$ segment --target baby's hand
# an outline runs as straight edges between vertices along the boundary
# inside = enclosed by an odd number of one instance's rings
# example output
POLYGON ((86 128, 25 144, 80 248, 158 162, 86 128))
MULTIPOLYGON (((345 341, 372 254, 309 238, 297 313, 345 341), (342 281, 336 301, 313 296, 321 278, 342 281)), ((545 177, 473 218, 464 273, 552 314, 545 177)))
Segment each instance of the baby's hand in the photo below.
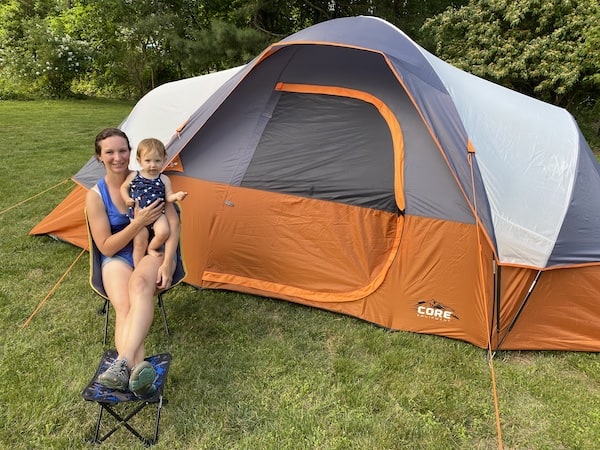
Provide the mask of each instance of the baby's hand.
POLYGON ((182 191, 178 191, 180 192, 175 193, 175 198, 176 196, 177 201, 181 201, 187 196, 187 192, 182 191))
POLYGON ((127 207, 131 207, 130 208, 135 206, 135 202, 134 199, 130 198, 126 201, 126 203, 127 207))

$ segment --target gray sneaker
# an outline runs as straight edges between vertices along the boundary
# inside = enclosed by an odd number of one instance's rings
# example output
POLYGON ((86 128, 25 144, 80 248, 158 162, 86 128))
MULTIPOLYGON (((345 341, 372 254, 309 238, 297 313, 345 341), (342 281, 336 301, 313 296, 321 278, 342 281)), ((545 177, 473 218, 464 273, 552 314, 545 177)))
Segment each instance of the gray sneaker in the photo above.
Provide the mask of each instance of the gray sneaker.
POLYGON ((129 379, 129 371, 126 359, 122 359, 120 360, 116 360, 111 364, 107 370, 98 376, 98 382, 102 385, 111 389, 125 391, 128 389, 129 379))
POLYGON ((153 384, 156 376, 156 372, 152 365, 147 361, 143 361, 132 368, 131 375, 129 378, 129 390, 138 397, 142 397, 154 393, 155 389, 153 384))

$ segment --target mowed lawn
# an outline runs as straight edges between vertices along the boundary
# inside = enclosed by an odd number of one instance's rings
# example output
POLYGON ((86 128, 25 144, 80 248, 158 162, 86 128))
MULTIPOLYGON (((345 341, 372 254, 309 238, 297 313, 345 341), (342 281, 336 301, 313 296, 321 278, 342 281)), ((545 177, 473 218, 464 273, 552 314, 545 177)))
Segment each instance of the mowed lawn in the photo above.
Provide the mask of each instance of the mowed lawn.
MULTIPOLYGON (((184 284, 166 294, 166 306, 172 334, 168 338, 158 315, 147 339, 147 354, 170 352, 173 358, 165 392, 168 403, 163 410, 157 449, 441 449, 496 449, 502 444, 504 449, 598 449, 600 444, 600 355, 574 352, 501 352, 490 365, 485 351, 470 344, 434 336, 389 331, 355 319, 282 301, 224 291, 200 290, 184 284)), ((101 301, 88 286, 88 255, 78 248, 45 236, 28 236, 28 232, 70 192, 74 184, 69 179, 92 157, 94 135, 105 126, 117 126, 134 104, 100 99, 44 102, 0 102, 0 449, 90 449, 88 441, 94 430, 97 406, 81 399, 81 391, 90 380, 106 347, 102 345, 103 317, 97 314, 101 301)), ((102 445, 106 448, 143 448, 141 442, 121 428, 102 445)), ((140 414, 134 424, 151 434, 154 419, 149 410, 140 414)))

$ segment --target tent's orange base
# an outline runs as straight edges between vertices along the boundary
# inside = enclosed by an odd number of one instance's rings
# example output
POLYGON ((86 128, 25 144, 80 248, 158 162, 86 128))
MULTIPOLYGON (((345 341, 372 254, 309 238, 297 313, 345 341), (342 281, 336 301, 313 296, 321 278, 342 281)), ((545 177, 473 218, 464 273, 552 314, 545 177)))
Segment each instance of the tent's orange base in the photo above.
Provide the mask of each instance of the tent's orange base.
POLYGON ((87 189, 77 184, 74 189, 68 195, 55 209, 32 229, 29 234, 34 235, 49 234, 83 249, 89 250, 89 246, 85 216, 84 211, 87 189))
POLYGON ((490 273, 491 254, 481 258, 476 226, 426 218, 408 217, 362 208, 235 187, 206 183, 174 175, 172 179, 176 188, 200 194, 197 199, 183 201, 183 239, 188 273, 187 282, 203 287, 233 290, 284 299, 357 317, 387 328, 445 335, 485 347, 488 341, 487 308, 483 294, 487 290, 491 294, 490 280, 480 281, 480 264, 487 264, 483 271, 490 273))

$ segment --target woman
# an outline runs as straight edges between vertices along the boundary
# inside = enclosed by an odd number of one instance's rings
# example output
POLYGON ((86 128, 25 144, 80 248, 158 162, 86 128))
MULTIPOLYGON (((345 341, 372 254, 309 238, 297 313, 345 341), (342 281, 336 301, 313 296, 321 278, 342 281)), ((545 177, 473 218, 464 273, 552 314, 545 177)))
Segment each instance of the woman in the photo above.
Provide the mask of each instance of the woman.
POLYGON ((104 165, 106 174, 88 193, 86 199, 86 209, 92 237, 102 256, 102 275, 105 291, 116 312, 115 341, 118 356, 114 363, 97 379, 101 384, 112 389, 129 390, 139 397, 151 392, 156 371, 145 359, 144 340, 152 324, 154 311, 154 296, 156 289, 167 289, 171 284, 175 266, 176 251, 179 239, 179 218, 172 204, 167 204, 157 201, 142 210, 136 206, 134 220, 127 216, 128 209, 120 194, 120 187, 129 174, 128 166, 131 150, 128 138, 124 132, 115 128, 107 128, 98 134, 95 141, 95 152, 97 160, 104 165), (164 253, 146 255, 134 269, 132 241, 139 231, 153 223, 163 212, 167 217, 172 232, 164 246, 164 253))

